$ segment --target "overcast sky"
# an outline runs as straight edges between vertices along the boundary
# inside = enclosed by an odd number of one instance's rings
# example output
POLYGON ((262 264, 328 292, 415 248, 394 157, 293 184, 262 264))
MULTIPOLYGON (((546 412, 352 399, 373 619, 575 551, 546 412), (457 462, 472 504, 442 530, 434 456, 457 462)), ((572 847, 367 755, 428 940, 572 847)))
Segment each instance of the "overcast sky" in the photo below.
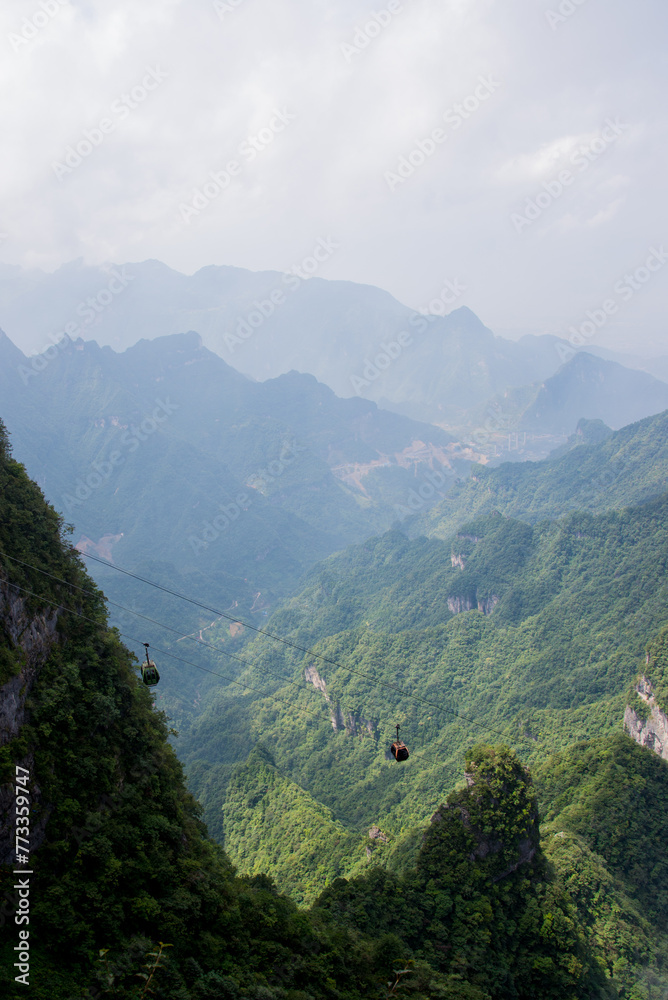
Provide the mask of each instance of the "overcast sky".
POLYGON ((612 300, 615 306, 596 335, 599 346, 668 354, 665 319, 668 265, 658 253, 644 271, 651 250, 668 249, 666 174, 667 117, 666 0, 395 0, 140 0, 4 0, 0 12, 3 147, 0 261, 52 270, 78 256, 91 263, 159 259, 188 274, 209 263, 285 271, 302 260, 322 237, 341 244, 318 274, 378 285, 416 308, 440 292, 446 278, 466 284, 465 301, 496 333, 563 332, 612 300))

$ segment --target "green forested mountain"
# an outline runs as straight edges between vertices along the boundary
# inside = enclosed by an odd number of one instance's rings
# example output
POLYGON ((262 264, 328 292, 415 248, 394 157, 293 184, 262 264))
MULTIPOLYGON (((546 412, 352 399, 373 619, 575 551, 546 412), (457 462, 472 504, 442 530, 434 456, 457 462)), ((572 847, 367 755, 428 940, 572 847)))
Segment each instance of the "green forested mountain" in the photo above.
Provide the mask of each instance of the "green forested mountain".
POLYGON ((590 421, 584 422, 566 447, 558 449, 550 458, 540 462, 506 463, 498 467, 474 466, 470 479, 454 485, 444 500, 427 512, 420 512, 410 528, 411 534, 424 533, 447 539, 474 515, 496 511, 534 523, 545 518, 555 518, 578 509, 600 511, 639 503, 668 489, 668 411, 623 428, 602 438, 590 421))
POLYGON ((589 996, 664 997, 668 988, 668 939, 665 911, 668 770, 666 764, 619 732, 576 745, 546 761, 537 771, 538 806, 547 819, 540 841, 534 820, 537 801, 508 750, 475 748, 465 762, 468 788, 451 794, 421 833, 415 867, 398 873, 391 866, 375 868, 368 876, 336 881, 321 895, 315 910, 323 908, 341 922, 378 938, 395 929, 434 963, 440 962, 469 981, 460 995, 502 997, 518 987, 518 967, 533 978, 534 996, 574 996, 579 991, 572 978, 587 973, 589 996), (541 921, 541 937, 550 952, 537 957, 523 937, 535 920, 541 921), (452 850, 454 829, 469 839, 466 849, 459 854, 452 850), (425 927, 425 914, 439 898, 439 918, 425 927), (517 859, 534 853, 532 869, 518 867, 509 879, 517 859), (479 820, 479 809, 494 811, 495 821, 486 827, 479 820), (383 905, 369 899, 368 886, 372 884, 383 905), (515 955, 514 973, 508 976, 508 955, 515 955))
POLYGON ((626 997, 664 997, 668 991, 668 856, 668 767, 658 756, 642 748, 620 732, 606 737, 576 744, 559 753, 537 769, 536 776, 545 852, 575 905, 587 935, 612 985, 626 997))
MULTIPOLYGON (((349 881, 336 878, 311 910, 302 910, 275 889, 267 875, 237 877, 222 851, 207 836, 167 738, 167 723, 136 676, 131 657, 108 626, 102 597, 63 538, 60 519, 9 453, 4 429, 0 435, 0 614, 2 663, 0 681, 1 855, 0 984, 8 1000, 29 994, 41 1000, 155 996, 159 1000, 355 1000, 404 994, 418 1000, 644 997, 639 969, 627 959, 631 945, 618 935, 620 888, 606 881, 604 898, 587 902, 582 878, 572 890, 541 847, 537 801, 528 772, 508 747, 473 746, 466 755, 467 786, 441 799, 428 831, 416 831, 402 861, 349 881), (28 986, 16 982, 18 879, 30 884, 28 986), (13 833, 16 793, 30 799, 30 866, 14 857, 13 833), (596 933, 611 904, 616 907, 603 941, 596 933)), ((628 789, 624 804, 629 809, 642 778, 653 806, 664 807, 666 770, 662 762, 624 737, 620 752, 614 744, 594 752, 590 781, 596 793, 597 829, 589 850, 612 847, 610 869, 615 879, 632 874, 640 853, 654 866, 665 812, 621 840, 604 807, 611 756, 628 789)), ((567 755, 541 777, 539 787, 555 823, 568 813, 576 849, 581 852, 585 783, 573 780, 575 796, 567 798, 567 768, 580 765, 580 754, 573 765, 567 755)), ((639 948, 648 975, 661 982, 656 930, 636 914, 633 893, 621 914, 631 932, 642 924, 639 948)), ((279 801, 269 802, 264 813, 278 846, 290 832, 282 823, 279 801)), ((257 774, 275 767, 271 753, 258 747, 247 763, 257 774)), ((312 815, 319 863, 337 862, 317 840, 324 814, 312 815)), ((659 895, 648 917, 662 912, 664 874, 655 869, 659 895)))
MULTIPOLYGON (((494 514, 468 523, 450 543, 391 532, 331 558, 311 573, 305 589, 274 616, 267 627, 318 654, 306 655, 261 637, 242 651, 250 666, 238 678, 267 693, 250 692, 241 700, 228 688, 210 692, 194 724, 183 733, 181 749, 194 788, 201 794, 207 817, 234 860, 242 862, 246 829, 256 822, 270 783, 264 770, 239 767, 258 738, 269 748, 285 790, 283 823, 298 832, 302 815, 324 806, 353 838, 347 870, 354 871, 370 847, 374 863, 409 838, 410 827, 423 821, 461 777, 461 759, 475 739, 506 737, 526 760, 536 764, 575 741, 620 730, 629 687, 644 662, 646 645, 668 621, 668 495, 643 505, 599 515, 582 512, 532 526, 494 514), (400 769, 387 759, 394 723, 399 722, 413 755, 400 769), (376 825, 388 840, 370 843, 367 833, 376 825), (296 785, 311 796, 311 802, 286 791, 296 785), (234 808, 226 808, 228 781, 233 789, 234 808)), ((304 877, 292 878, 287 854, 299 868, 309 850, 306 839, 278 859, 270 828, 254 827, 255 859, 281 871, 279 884, 303 898, 304 877)), ((340 857, 341 830, 331 826, 332 857, 340 857)), ((318 892, 327 879, 314 871, 306 899, 318 892)), ((271 808, 276 810, 277 784, 272 776, 271 808)))

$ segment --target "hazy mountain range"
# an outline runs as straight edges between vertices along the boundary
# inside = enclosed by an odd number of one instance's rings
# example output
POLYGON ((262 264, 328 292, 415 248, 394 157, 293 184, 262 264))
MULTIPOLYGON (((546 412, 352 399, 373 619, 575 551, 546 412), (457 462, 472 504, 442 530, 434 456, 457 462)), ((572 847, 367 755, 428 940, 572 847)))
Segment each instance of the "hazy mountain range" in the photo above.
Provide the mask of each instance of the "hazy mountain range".
POLYGON ((465 474, 471 463, 443 429, 385 411, 365 399, 340 399, 312 376, 293 372, 263 383, 252 382, 202 346, 197 333, 145 340, 121 354, 84 340, 41 357, 36 367, 4 335, 0 335, 0 402, 18 459, 22 460, 64 518, 75 527, 75 540, 84 548, 122 563, 161 558, 176 572, 214 578, 228 603, 236 601, 249 608, 261 590, 261 606, 291 585, 317 559, 396 521, 395 505, 405 503, 415 484, 433 479, 442 495, 457 476, 465 474))
MULTIPOLYGON (((207 347, 236 369, 261 381, 294 370, 311 374, 343 397, 358 395, 413 418, 436 423, 470 436, 487 424, 500 440, 507 431, 535 429, 545 434, 545 420, 523 419, 524 409, 531 408, 543 382, 553 376, 575 353, 568 341, 554 336, 525 336, 517 342, 494 335, 467 307, 459 307, 465 290, 456 279, 448 280, 418 312, 404 305, 381 289, 351 282, 327 280, 304 273, 255 272, 228 266, 208 266, 188 277, 155 260, 100 268, 73 262, 52 273, 0 265, 0 325, 14 342, 40 353, 62 337, 93 339, 120 352, 142 340, 195 329, 207 347)), ((586 346, 588 353, 649 370, 654 377, 668 378, 668 360, 621 357, 605 349, 603 335, 586 346)), ((606 413, 560 413, 556 425, 570 434, 581 416, 600 416, 616 427, 654 411, 616 412, 611 402, 606 413)), ((646 395, 643 384, 621 380, 612 398, 633 400, 641 411, 646 395)), ((564 386, 564 399, 575 400, 571 391, 564 386)))

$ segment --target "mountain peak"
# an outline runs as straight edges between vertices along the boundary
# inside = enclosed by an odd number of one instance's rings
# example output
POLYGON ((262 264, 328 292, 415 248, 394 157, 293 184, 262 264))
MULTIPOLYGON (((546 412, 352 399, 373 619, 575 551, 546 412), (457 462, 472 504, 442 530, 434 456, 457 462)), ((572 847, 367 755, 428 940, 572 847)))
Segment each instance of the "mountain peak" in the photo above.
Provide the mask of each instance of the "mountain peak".
POLYGON ((544 382, 530 407, 525 411, 520 425, 522 430, 539 433, 549 429, 554 433, 572 434, 581 418, 591 419, 598 418, 614 429, 633 423, 653 413, 660 413, 668 408, 668 385, 645 372, 627 368, 615 362, 602 359, 586 352, 577 352, 558 372, 544 382))

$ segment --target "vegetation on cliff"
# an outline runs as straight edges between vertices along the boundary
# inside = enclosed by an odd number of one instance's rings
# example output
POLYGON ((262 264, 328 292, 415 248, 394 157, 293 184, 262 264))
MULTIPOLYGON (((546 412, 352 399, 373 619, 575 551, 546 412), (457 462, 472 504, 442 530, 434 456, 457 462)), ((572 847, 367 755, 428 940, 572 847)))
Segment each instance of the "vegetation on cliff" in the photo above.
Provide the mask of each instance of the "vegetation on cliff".
MULTIPOLYGON (((1 733, 3 833, 11 829, 14 768, 18 763, 31 773, 31 994, 39 1000, 147 996, 147 985, 158 1000, 350 1000, 406 994, 416 1000, 527 1000, 556 997, 645 999, 644 981, 661 982, 665 951, 665 764, 623 736, 562 751, 538 776, 539 797, 551 827, 541 849, 536 793, 526 766, 507 746, 469 745, 465 760, 466 784, 439 798, 427 831, 413 829, 419 796, 424 793, 423 809, 442 787, 453 787, 452 754, 426 768, 417 752, 402 770, 382 762, 369 779, 363 772, 363 754, 376 755, 375 741, 341 730, 335 737, 337 763, 360 768, 354 789, 335 786, 342 768, 323 770, 323 790, 361 823, 370 809, 396 813, 403 798, 408 802, 406 827, 395 831, 375 857, 388 861, 351 880, 335 878, 310 910, 301 909, 261 873, 238 876, 221 848, 209 838, 169 740, 169 725, 136 675, 134 659, 107 624, 105 602, 62 535, 61 521, 10 454, 5 434, 0 435, 0 613, 3 655, 0 701, 19 690, 18 731, 1 733), (623 822, 642 797, 649 804, 650 822, 623 822), (50 573, 48 577, 16 562, 16 558, 50 573)), ((308 799, 285 772, 305 765, 265 703, 259 703, 252 740, 264 725, 273 750, 255 749, 245 777, 230 770, 234 823, 256 806, 251 772, 264 783, 266 827, 278 850, 284 836, 301 839, 280 811, 289 794, 297 810, 310 809, 318 863, 337 868, 329 834, 344 838, 352 825, 308 799)), ((426 642, 460 651, 461 668, 490 623, 488 615, 453 615, 450 637, 433 627, 388 638, 356 631, 335 641, 337 655, 362 648, 366 668, 394 649, 405 657, 408 641, 416 671, 427 654, 426 642)), ((25 987, 14 982, 14 859, 3 843, 0 989, 7 998, 25 996, 25 987)), ((332 752, 331 723, 326 712, 305 743, 321 765, 332 752)), ((343 701, 339 710, 362 727, 362 702, 343 701)), ((632 645, 652 613, 646 597, 639 620, 628 634, 632 645)), ((516 550, 520 563, 536 551, 520 530, 516 550)), ((504 629, 527 626, 510 608, 504 629)), ((641 555, 645 546, 639 528, 634 537, 641 555)), ((648 513, 658 525, 659 507, 648 513)))

